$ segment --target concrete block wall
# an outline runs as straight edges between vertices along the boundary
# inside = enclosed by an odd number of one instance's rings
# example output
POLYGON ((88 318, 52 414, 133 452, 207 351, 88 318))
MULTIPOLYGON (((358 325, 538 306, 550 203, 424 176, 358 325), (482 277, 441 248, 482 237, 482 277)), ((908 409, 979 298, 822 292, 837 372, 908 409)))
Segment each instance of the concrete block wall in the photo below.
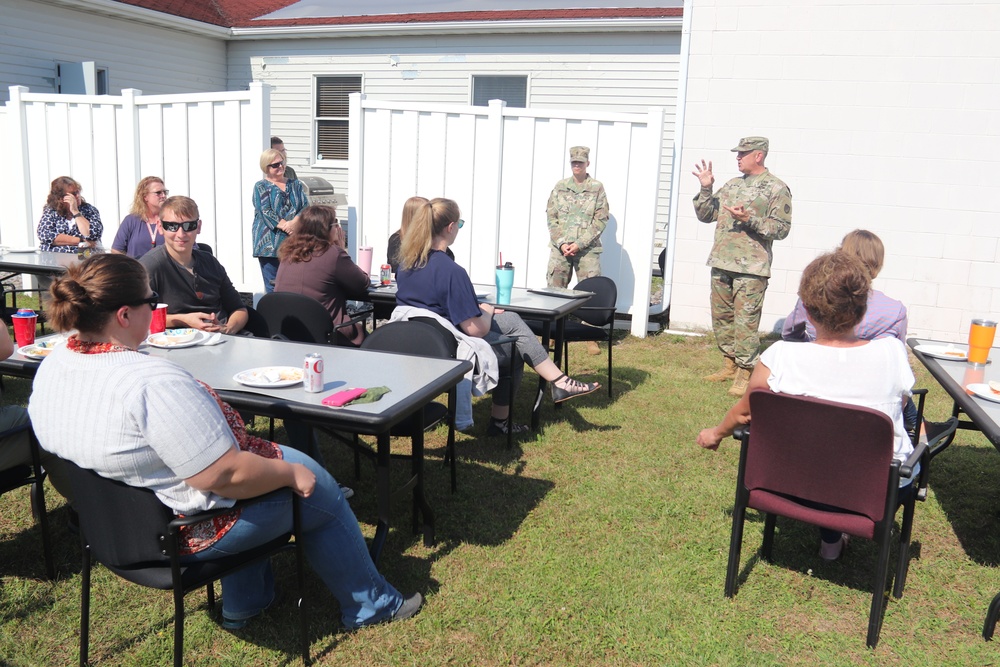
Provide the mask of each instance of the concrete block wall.
POLYGON ((699 185, 690 172, 699 159, 713 160, 717 186, 738 175, 732 148, 741 136, 763 134, 772 142, 766 165, 789 185, 793 194, 793 227, 788 239, 775 243, 773 274, 765 303, 762 329, 775 329, 793 306, 801 269, 817 254, 833 248, 847 231, 866 227, 880 236, 888 249, 885 266, 874 286, 908 305, 910 334, 963 341, 972 317, 1000 314, 1000 3, 921 2, 850 0, 688 0, 691 24, 689 65, 671 302, 672 327, 710 327, 707 257, 715 227, 697 222, 690 203, 699 185))

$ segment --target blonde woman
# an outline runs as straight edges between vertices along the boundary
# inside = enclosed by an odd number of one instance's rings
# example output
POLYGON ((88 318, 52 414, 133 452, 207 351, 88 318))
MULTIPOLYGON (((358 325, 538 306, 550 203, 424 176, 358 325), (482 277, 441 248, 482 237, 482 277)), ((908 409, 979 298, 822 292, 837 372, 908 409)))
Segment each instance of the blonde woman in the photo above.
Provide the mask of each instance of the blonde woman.
POLYGON ((160 207, 169 195, 162 179, 155 176, 146 176, 137 185, 129 214, 124 218, 112 244, 112 252, 128 255, 137 259, 154 248, 163 244, 163 235, 158 229, 160 207))
POLYGON ((253 246, 253 256, 259 259, 266 292, 273 292, 279 263, 278 250, 283 241, 297 229, 299 213, 309 204, 300 179, 287 179, 285 159, 281 152, 272 148, 261 153, 260 164, 264 177, 254 185, 252 198, 255 214, 252 228, 253 246))

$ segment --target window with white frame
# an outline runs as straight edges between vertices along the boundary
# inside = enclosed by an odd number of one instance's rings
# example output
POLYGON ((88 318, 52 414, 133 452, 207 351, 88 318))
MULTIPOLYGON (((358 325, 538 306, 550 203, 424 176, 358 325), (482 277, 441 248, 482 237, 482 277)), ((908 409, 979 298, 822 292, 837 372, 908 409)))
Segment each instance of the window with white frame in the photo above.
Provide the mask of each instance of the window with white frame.
POLYGON ((489 100, 496 99, 504 100, 509 107, 525 108, 527 104, 527 76, 472 75, 472 105, 477 106, 488 106, 489 100))
POLYGON ((315 116, 316 138, 316 160, 348 160, 349 123, 349 93, 361 92, 362 76, 321 76, 316 78, 315 116))

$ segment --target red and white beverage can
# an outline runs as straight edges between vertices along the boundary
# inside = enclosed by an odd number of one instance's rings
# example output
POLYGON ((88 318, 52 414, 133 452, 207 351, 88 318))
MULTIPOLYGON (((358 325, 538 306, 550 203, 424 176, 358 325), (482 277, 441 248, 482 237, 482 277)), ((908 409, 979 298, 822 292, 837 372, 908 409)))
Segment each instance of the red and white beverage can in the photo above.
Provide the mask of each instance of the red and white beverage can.
POLYGON ((381 285, 391 285, 391 266, 388 264, 383 264, 380 268, 380 281, 381 285))
POLYGON ((305 392, 315 393, 319 393, 323 391, 324 387, 324 368, 322 356, 318 353, 309 353, 305 358, 303 368, 303 384, 305 392))

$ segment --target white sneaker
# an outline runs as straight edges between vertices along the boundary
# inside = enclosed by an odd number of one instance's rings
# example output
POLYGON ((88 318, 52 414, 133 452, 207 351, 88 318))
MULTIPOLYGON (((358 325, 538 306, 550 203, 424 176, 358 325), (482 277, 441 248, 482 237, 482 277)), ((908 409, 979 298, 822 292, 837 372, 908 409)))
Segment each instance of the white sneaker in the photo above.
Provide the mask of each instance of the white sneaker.
POLYGON ((832 562, 837 560, 841 557, 844 548, 849 541, 849 537, 846 533, 842 533, 840 539, 836 542, 832 543, 828 543, 821 541, 821 545, 819 555, 823 560, 832 562))

